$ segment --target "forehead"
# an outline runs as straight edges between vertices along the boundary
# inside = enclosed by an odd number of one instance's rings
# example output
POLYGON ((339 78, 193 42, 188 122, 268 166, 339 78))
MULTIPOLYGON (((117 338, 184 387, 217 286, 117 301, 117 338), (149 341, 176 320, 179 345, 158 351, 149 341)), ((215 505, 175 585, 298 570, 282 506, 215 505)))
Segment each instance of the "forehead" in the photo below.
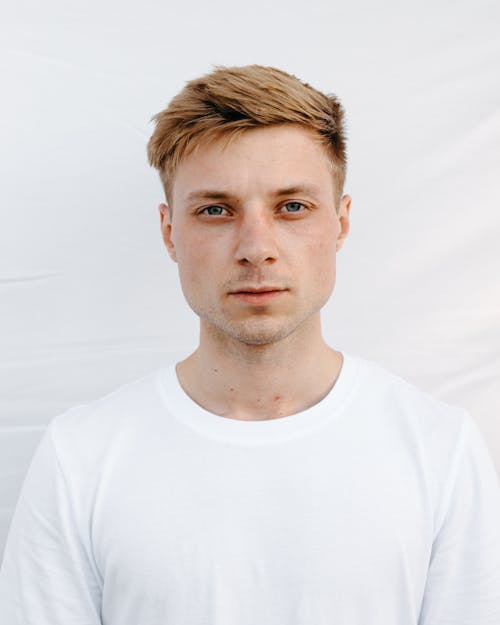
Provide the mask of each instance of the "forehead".
POLYGON ((272 191, 273 189, 300 186, 318 189, 321 192, 331 194, 333 185, 333 171, 331 159, 326 148, 314 132, 297 126, 285 125, 247 130, 235 136, 229 137, 222 137, 210 142, 202 142, 179 163, 174 174, 172 189, 172 199, 177 202, 185 202, 195 189, 209 189, 213 187, 235 195, 239 193, 272 191))

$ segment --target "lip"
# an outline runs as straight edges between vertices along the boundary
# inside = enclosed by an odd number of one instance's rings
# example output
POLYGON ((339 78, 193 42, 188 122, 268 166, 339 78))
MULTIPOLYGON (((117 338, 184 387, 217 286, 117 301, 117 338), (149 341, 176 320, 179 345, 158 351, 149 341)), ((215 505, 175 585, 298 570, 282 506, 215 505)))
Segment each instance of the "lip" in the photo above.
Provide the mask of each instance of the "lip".
POLYGON ((287 292, 287 289, 271 286, 254 288, 252 287, 245 287, 237 291, 231 292, 230 295, 245 303, 253 305, 263 305, 280 296, 287 292))
POLYGON ((254 294, 264 293, 271 292, 282 291, 287 290, 278 286, 270 285, 266 285, 257 287, 248 286, 244 286, 240 288, 236 291, 232 291, 231 294, 249 293, 254 294))

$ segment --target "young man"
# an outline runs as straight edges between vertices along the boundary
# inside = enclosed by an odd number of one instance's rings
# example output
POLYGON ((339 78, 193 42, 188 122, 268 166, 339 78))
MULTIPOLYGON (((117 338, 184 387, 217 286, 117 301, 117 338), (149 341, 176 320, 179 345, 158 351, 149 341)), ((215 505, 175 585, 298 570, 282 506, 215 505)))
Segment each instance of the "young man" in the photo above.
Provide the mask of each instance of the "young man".
POLYGON ((161 229, 168 252, 178 266, 184 296, 200 319, 200 346, 185 361, 154 372, 98 401, 74 408, 51 422, 31 464, 13 519, 0 580, 0 622, 11 625, 181 625, 445 625, 498 625, 500 621, 500 489, 492 461, 473 419, 462 410, 436 400, 372 362, 330 348, 321 337, 320 311, 334 288, 336 255, 349 232, 350 197, 342 193, 346 162, 342 111, 339 101, 274 68, 251 66, 218 70, 188 84, 156 118, 157 126, 149 144, 149 160, 160 172, 168 202, 160 206, 161 229))

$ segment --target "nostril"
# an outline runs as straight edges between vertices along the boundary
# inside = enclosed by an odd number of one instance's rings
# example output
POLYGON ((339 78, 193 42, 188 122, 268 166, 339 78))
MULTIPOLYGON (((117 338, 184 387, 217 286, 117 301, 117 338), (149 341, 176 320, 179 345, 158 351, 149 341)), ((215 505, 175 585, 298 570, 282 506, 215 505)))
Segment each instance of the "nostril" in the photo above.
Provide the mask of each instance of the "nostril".
POLYGON ((277 258, 269 256, 261 260, 260 260, 256 258, 254 259, 249 259, 245 257, 238 260, 239 263, 245 265, 250 264, 255 265, 263 263, 271 264, 275 262, 276 262, 277 258))

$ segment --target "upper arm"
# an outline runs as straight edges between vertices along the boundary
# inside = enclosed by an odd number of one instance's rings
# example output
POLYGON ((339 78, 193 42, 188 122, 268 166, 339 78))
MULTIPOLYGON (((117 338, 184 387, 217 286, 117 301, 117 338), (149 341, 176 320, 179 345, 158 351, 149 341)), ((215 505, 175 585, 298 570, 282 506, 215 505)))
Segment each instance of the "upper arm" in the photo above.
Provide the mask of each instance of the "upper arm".
POLYGON ((100 587, 90 559, 85 537, 79 526, 74 504, 77 493, 71 492, 63 469, 60 464, 49 426, 37 448, 29 468, 13 515, 0 574, 0 622, 12 625, 100 625, 100 587))
POLYGON ((500 621, 500 486, 491 456, 477 426, 470 416, 466 415, 462 436, 449 482, 446 514, 434 540, 420 617, 418 625, 498 625, 500 621))

